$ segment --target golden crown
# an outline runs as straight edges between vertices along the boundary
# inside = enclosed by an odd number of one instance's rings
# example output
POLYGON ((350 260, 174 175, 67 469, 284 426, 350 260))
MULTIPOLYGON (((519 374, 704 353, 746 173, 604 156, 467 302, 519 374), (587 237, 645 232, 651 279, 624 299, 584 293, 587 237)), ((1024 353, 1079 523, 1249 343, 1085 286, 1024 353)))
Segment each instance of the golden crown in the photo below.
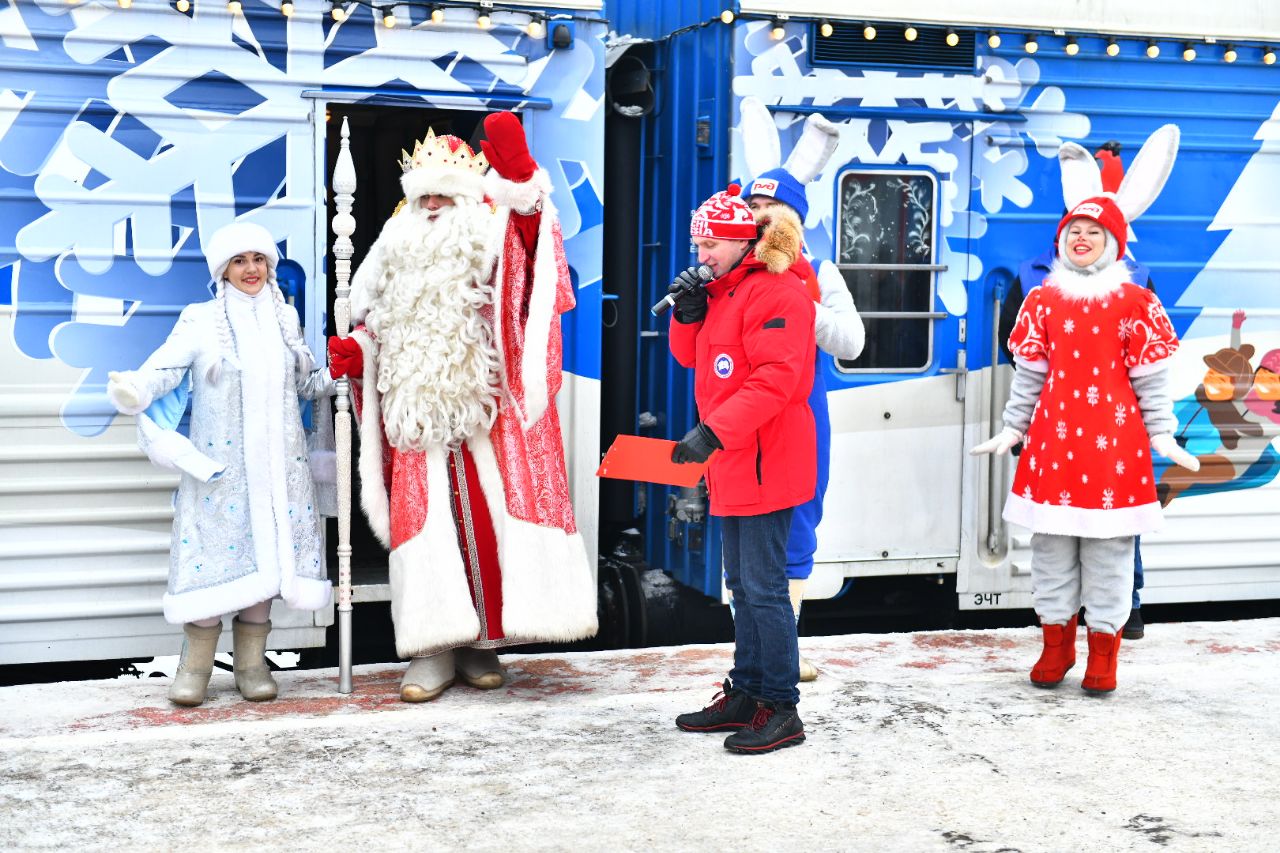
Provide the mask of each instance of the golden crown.
POLYGON ((421 140, 416 141, 412 154, 402 149, 401 167, 403 172, 426 166, 439 166, 464 169, 482 175, 487 171, 489 164, 483 153, 474 153, 470 147, 458 137, 449 135, 437 136, 432 129, 428 129, 427 135, 421 140))

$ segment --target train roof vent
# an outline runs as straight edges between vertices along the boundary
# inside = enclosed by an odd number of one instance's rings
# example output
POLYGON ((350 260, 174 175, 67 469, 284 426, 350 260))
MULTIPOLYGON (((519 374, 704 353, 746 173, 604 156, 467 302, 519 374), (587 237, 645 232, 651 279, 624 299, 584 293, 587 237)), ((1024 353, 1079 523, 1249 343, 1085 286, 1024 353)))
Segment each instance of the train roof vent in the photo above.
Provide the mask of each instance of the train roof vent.
POLYGON ((813 65, 904 66, 972 70, 975 66, 975 35, 973 31, 932 27, 914 27, 917 35, 913 41, 906 38, 907 25, 876 23, 877 37, 868 41, 863 34, 864 24, 851 22, 831 22, 832 34, 824 39, 819 32, 820 24, 815 23, 810 34, 810 57, 813 65), (953 32, 958 40, 956 46, 947 45, 948 32, 953 32))

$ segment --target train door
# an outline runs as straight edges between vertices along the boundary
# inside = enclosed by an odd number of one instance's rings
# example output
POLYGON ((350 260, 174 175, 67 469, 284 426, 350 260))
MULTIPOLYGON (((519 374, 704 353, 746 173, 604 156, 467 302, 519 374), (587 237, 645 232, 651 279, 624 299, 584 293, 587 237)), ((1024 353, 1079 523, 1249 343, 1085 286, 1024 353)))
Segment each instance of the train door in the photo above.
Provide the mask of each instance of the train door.
POLYGON ((965 384, 963 289, 968 255, 948 249, 940 223, 948 197, 945 178, 933 169, 909 165, 877 166, 850 164, 836 175, 831 255, 850 289, 866 329, 866 348, 855 361, 823 358, 821 366, 827 386, 832 429, 831 471, 809 596, 833 595, 846 576, 954 572, 961 536, 961 471, 965 384), (959 286, 959 308, 952 289, 949 300, 943 286, 959 286))

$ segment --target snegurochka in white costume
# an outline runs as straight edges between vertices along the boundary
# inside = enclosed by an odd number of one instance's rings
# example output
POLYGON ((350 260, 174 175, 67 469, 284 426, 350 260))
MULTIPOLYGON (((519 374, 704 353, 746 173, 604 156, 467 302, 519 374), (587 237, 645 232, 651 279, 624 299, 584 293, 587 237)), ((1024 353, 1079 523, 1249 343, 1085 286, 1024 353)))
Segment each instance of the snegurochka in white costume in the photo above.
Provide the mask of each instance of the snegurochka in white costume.
POLYGON ((401 699, 414 703, 434 699, 459 677, 476 688, 496 689, 505 678, 495 650, 515 642, 576 640, 596 633, 596 587, 570 502, 560 424, 554 400, 562 381, 560 316, 576 303, 548 177, 531 158, 520 122, 509 112, 487 116, 482 156, 457 137, 428 134, 402 162, 406 203, 387 223, 352 279, 353 321, 359 325, 348 339, 329 339, 332 375, 350 377, 359 422, 361 503, 373 531, 387 548, 397 653, 412 660, 401 681, 401 699))
POLYGON ((320 399, 331 393, 334 384, 303 341, 298 316, 276 285, 277 245, 268 230, 256 224, 233 223, 216 231, 206 245, 206 256, 217 297, 185 307, 166 341, 135 371, 109 373, 108 396, 121 413, 137 416, 140 446, 155 464, 182 473, 176 499, 168 587, 163 602, 165 619, 184 626, 185 644, 169 697, 176 704, 194 706, 204 702, 224 614, 232 613, 235 684, 244 698, 254 701, 274 699, 278 691, 264 660, 272 598, 279 596, 294 609, 315 610, 329 605, 331 588, 324 563, 320 520, 298 398, 320 399), (192 406, 189 438, 174 430, 185 408, 188 387, 192 406))

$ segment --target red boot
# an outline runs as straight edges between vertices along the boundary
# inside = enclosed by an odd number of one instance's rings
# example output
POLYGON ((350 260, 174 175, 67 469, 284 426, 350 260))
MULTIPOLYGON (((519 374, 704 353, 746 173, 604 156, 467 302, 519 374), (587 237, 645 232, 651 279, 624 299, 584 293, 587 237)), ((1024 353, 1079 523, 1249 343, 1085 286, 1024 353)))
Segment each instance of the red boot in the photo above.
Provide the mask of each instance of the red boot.
POLYGON ((1067 671, 1071 669, 1076 660, 1075 645, 1078 617, 1074 614, 1065 625, 1042 625, 1044 646, 1041 656, 1031 671, 1030 678, 1033 684, 1039 687, 1054 687, 1062 681, 1067 671))
POLYGON ((1119 650, 1122 636, 1120 632, 1112 634, 1089 630, 1088 635, 1088 645, 1089 651, 1086 670, 1081 686, 1085 691, 1095 694, 1107 693, 1115 690, 1117 682, 1116 677, 1119 650))

